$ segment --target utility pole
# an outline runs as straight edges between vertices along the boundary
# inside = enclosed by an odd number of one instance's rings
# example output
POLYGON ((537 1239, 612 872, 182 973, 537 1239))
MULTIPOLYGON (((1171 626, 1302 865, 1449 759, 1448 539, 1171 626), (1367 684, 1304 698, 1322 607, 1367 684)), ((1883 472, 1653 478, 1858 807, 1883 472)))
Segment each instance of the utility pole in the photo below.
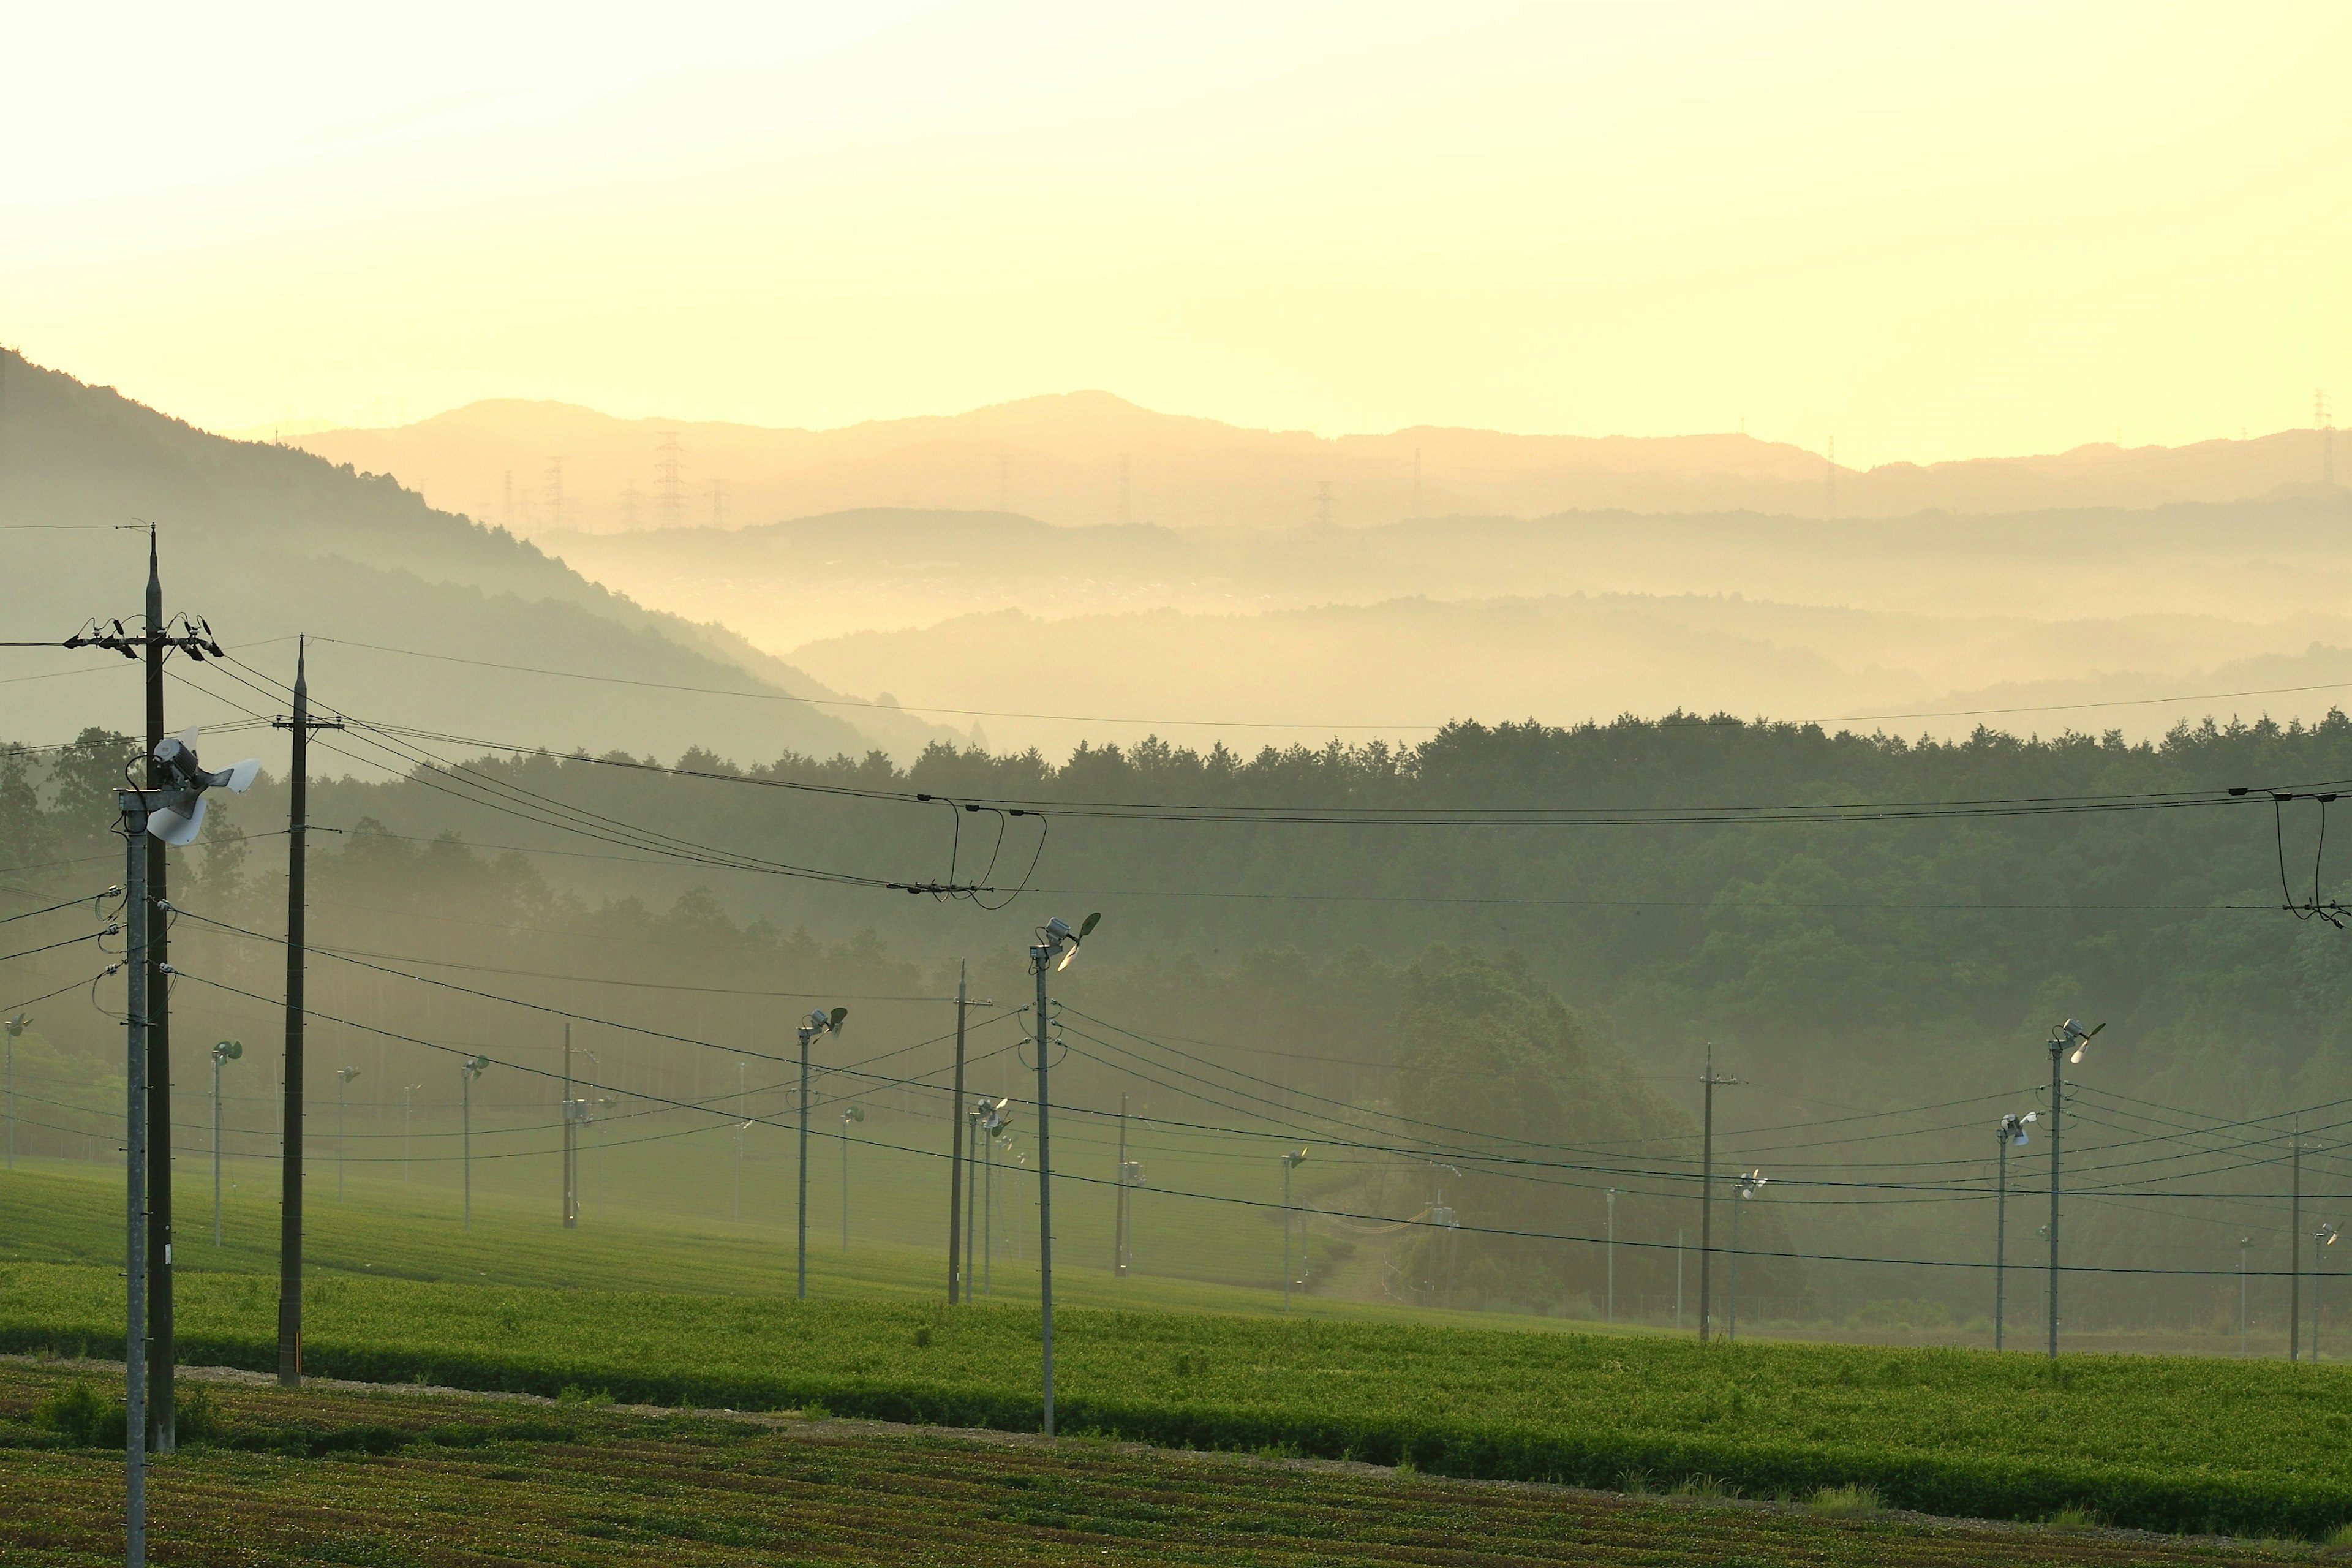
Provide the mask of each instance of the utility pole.
POLYGON ((142 792, 124 789, 117 795, 126 843, 126 1097, 127 1238, 126 1243, 126 1562, 130 1568, 143 1568, 145 1562, 145 1477, 147 1444, 147 1336, 146 1309, 147 1230, 148 1043, 150 1004, 148 892, 148 805, 142 792))
MULTIPOLYGON (((306 996, 307 742, 313 729, 342 729, 341 721, 315 721, 310 715, 307 679, 307 640, 298 642, 298 665, 290 718, 273 721, 273 727, 290 731, 288 908, 282 1084, 280 1297, 278 1317, 278 1382, 287 1388, 299 1386, 302 1309, 304 1100, 306 996)), ((338 1196, 341 1200, 342 1157, 339 1112, 338 1196)))
POLYGON ((2301 1146, 2298 1114, 2294 1124, 2291 1145, 2291 1165, 2293 1175, 2290 1231, 2290 1309, 2289 1357, 2291 1363, 2299 1360, 2301 1280, 2300 1243, 2302 1236, 2301 1200, 2301 1146))
POLYGON ((953 1086, 950 1102, 951 1144, 948 1274, 948 1299, 950 1305, 971 1298, 963 1275, 969 1265, 969 1249, 962 1245, 965 1150, 964 1125, 967 1115, 965 1101, 965 1029, 968 1001, 968 964, 960 960, 957 997, 953 1086))
POLYGON ((563 1087, 562 1114, 562 1209, 563 1228, 576 1229, 578 1219, 578 1123, 576 1119, 572 1072, 572 1046, 571 1023, 567 1019, 563 1028, 563 1087))
MULTIPOLYGON (((155 811, 172 815, 166 805, 142 802, 137 815, 142 826, 127 848, 142 861, 142 897, 125 905, 148 973, 142 984, 144 1132, 135 1141, 145 1163, 143 1216, 147 1231, 141 1269, 152 1354, 143 1357, 148 1386, 142 1406, 126 1418, 146 1421, 154 1451, 170 1452, 173 1446, 171 1138, 168 979, 168 898, 166 846, 144 827, 155 811)), ((111 637, 92 627, 66 640, 65 647, 99 647, 144 662, 147 789, 152 792, 172 784, 163 758, 163 662, 168 650, 220 656, 223 652, 200 617, 184 617, 177 637, 163 616, 156 530, 150 524, 150 570, 145 590, 143 627, 135 637, 113 621, 111 637)))
POLYGON ((1701 1258, 1698 1313, 1698 1336, 1702 1344, 1711 1339, 1711 1266, 1713 1097, 1717 1086, 1738 1084, 1737 1075, 1718 1078, 1713 1071, 1711 1042, 1707 1047, 1703 1078, 1703 1125, 1701 1258))
POLYGON ((1127 1134, 1128 1094, 1122 1090, 1118 1122, 1117 1181, 1115 1188, 1114 1242, 1114 1275, 1118 1279, 1127 1275, 1127 1134))
POLYGON ((1412 501, 1412 515, 1416 521, 1423 515, 1423 467, 1422 447, 1416 447, 1414 456, 1412 501))
MULTIPOLYGON (((152 1446, 158 1454, 174 1450, 174 1325, 172 1266, 172 1127, 169 1003, 168 894, 166 846, 161 839, 142 832, 139 840, 145 858, 148 985, 147 1066, 148 1316, 152 1342, 147 1413, 152 1446)), ((163 667, 168 634, 163 605, 155 531, 151 528, 150 574, 145 591, 144 680, 145 684, 146 786, 152 791, 166 783, 156 752, 164 739, 163 667)))

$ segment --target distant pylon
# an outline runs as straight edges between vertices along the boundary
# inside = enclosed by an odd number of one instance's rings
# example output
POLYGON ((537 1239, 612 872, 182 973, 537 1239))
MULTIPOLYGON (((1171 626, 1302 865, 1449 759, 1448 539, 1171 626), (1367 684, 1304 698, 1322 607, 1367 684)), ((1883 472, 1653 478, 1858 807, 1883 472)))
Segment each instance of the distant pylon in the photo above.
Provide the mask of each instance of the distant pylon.
POLYGON ((723 527, 723 479, 714 476, 711 493, 712 502, 711 525, 715 530, 723 527))
POLYGON ((2335 484, 2332 414, 2327 393, 2322 388, 2314 393, 2315 424, 2321 433, 2323 452, 2323 484, 2332 488, 2335 484))
POLYGON ((545 496, 550 526, 558 529, 562 528, 564 505, 563 471, 564 457, 558 455, 550 457, 545 485, 545 496))
POLYGON ((1131 521, 1130 501, 1129 463, 1128 455, 1122 452, 1118 458, 1118 522, 1123 526, 1131 521))
POLYGON ((1319 527, 1328 528, 1331 525, 1331 482, 1327 480, 1318 482, 1318 521, 1319 527))
POLYGON ((640 492, 633 479, 625 485, 622 499, 623 521, 625 530, 633 531, 637 527, 640 509, 640 492))
POLYGON ((682 525, 684 499, 682 453, 677 431, 663 431, 656 447, 656 491, 662 524, 665 528, 682 525))
POLYGON ((1826 489, 1827 513, 1831 516, 1836 515, 1836 469, 1835 439, 1833 435, 1828 438, 1827 448, 1826 489))
POLYGON ((1422 448, 1415 447, 1413 479, 1411 516, 1417 520, 1423 515, 1423 460, 1422 448))
POLYGON ((506 469, 504 474, 503 526, 510 532, 514 531, 515 518, 513 477, 511 469, 506 469))
POLYGON ((1009 489, 1010 455, 1000 454, 998 460, 998 510, 1010 511, 1009 489))

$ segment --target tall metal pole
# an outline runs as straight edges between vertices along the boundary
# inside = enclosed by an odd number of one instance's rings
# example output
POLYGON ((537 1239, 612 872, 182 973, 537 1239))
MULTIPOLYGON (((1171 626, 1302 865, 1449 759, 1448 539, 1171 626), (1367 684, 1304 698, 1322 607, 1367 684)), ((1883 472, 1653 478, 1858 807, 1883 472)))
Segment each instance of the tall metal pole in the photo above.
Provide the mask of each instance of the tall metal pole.
MULTIPOLYGON (((147 1417, 153 1450, 167 1454, 174 1449, 173 1257, 172 1120, 169 1013, 167 876, 166 847, 161 839, 142 833, 140 839, 145 861, 148 986, 147 1066, 148 1314, 152 1344, 147 1417)), ((150 574, 145 594, 145 656, 146 784, 152 790, 164 783, 154 752, 164 738, 163 664, 166 633, 154 532, 151 528, 150 574)))
POLYGON ((126 1562, 130 1568, 143 1568, 145 1561, 145 1512, 147 1338, 146 1307, 147 1232, 147 1095, 150 979, 148 973, 147 809, 142 795, 125 790, 117 796, 126 839, 126 1118, 127 1219, 126 1253, 126 1562))
POLYGON ((2294 1121, 2291 1143, 2291 1163, 2293 1176, 2290 1232, 2290 1306, 2289 1358, 2291 1363, 2299 1361, 2301 1277, 2300 1243, 2302 1237, 2301 1203, 2301 1143, 2298 1114, 2294 1121))
POLYGON ((1605 1321, 1613 1323, 1614 1312, 1614 1272, 1613 1253, 1614 1233, 1614 1203, 1618 1190, 1612 1188, 1606 1190, 1606 1292, 1605 1321))
POLYGON ((1293 1164, 1286 1152, 1282 1159, 1284 1180, 1283 1222, 1284 1226, 1284 1310, 1286 1314, 1290 1309, 1292 1287, 1291 1249, 1290 1246, 1293 1219, 1291 1194, 1293 1164))
POLYGON ((2050 1213, 2048 1237, 2046 1323, 2047 1354, 2053 1362, 2058 1354, 2061 1159, 2061 1140, 2063 1121, 2063 1060, 2066 1040, 2063 1033, 2049 1043, 2052 1068, 2051 1113, 2048 1131, 2050 1144, 2050 1213))
POLYGON ((1702 1226, 1698 1315, 1698 1338, 1703 1344, 1711 1339, 1712 1184, 1712 1165, 1713 1092, 1719 1084, 1737 1083, 1736 1077, 1717 1078, 1712 1068, 1712 1043, 1707 1046, 1703 1080, 1704 1089, 1702 1182, 1702 1226))
POLYGON ((1730 1293, 1727 1340, 1736 1343, 1737 1334, 1738 1291, 1740 1254, 1738 1233, 1745 1193, 1744 1183, 1733 1189, 1733 1204, 1730 1293))
POLYGON ((223 1239, 221 1207, 222 1204, 222 1075, 223 1059, 216 1050, 212 1057, 212 1108, 213 1225, 215 1247, 221 1247, 223 1239))
POLYGON ((982 1294, 992 1294, 992 1248, 994 1211, 992 1191, 992 1153, 994 1139, 992 1135, 982 1142, 982 1184, 980 1193, 982 1220, 981 1278, 982 1294))
POLYGON ((1127 1216, 1127 1125, 1128 1096, 1123 1090, 1118 1121, 1117 1181, 1115 1188, 1114 1240, 1114 1277, 1123 1278, 1127 1273, 1126 1222, 1127 1216))
POLYGON ((2003 1349, 2005 1257, 2006 1163, 2011 1138, 2005 1125, 1999 1130, 1999 1163, 1995 1279, 1996 1295, 1993 1321, 1996 1352, 2003 1349))
POLYGON ((2241 1358, 2244 1359, 2248 1352, 2248 1316, 2247 1255, 2251 1243, 2251 1237, 2242 1237, 2240 1243, 2241 1258, 2241 1358))
POLYGON ((475 1076, 469 1065, 461 1070, 461 1126, 464 1206, 464 1228, 470 1230, 470 1088, 475 1076))
POLYGON ((805 1023, 798 1030, 800 1050, 798 1110, 798 1195, 796 1212, 796 1299, 805 1300, 807 1266, 806 1250, 808 1170, 808 1125, 811 1031, 805 1023))
POLYGON ((337 1184, 337 1201, 339 1205, 343 1201, 345 1187, 345 1163, 347 1138, 347 1089, 352 1069, 346 1068, 338 1070, 337 1184))
POLYGON ((950 1103, 951 1147, 948 1271, 948 1299, 950 1305, 971 1298, 963 1272, 970 1268, 969 1248, 963 1246, 965 1171, 964 1122, 968 1114, 965 1100, 965 1026, 968 999, 968 965, 960 960, 957 1000, 953 1089, 950 1103))
POLYGON ((304 1106, 306 993, 307 741, 310 731, 305 643, 298 643, 298 668, 292 695, 289 786, 288 915, 286 954, 281 1171, 281 1249, 278 1368, 280 1385, 297 1387, 301 1380, 304 1106))
POLYGON ((1042 943, 1029 949, 1035 984, 1035 1033, 1037 1098, 1038 1186, 1040 1226, 1043 1425, 1045 1436, 1055 1435, 1053 1310, 1050 1197, 1047 971, 1055 949, 1042 943))
POLYGON ((850 1179, 850 1127, 853 1121, 848 1113, 850 1108, 845 1108, 840 1120, 843 1129, 840 1142, 841 1158, 841 1186, 842 1250, 845 1254, 849 1250, 850 1210, 849 1184, 850 1179))
POLYGON ((566 1021, 563 1030, 563 1095, 562 1110, 562 1228, 576 1228, 578 1218, 577 1160, 578 1156, 578 1125, 573 1110, 572 1048, 571 1023, 566 1021))
MULTIPOLYGON (((963 1258, 968 1275, 975 1249, 983 1243, 974 1241, 974 1227, 982 1223, 980 1210, 974 1200, 978 1193, 979 1171, 972 1159, 967 1157, 965 1170, 963 1258)), ((992 1137, 976 1104, 965 1110, 963 1118, 971 1122, 971 1142, 981 1152, 984 1163, 992 1137)), ((963 1295, 967 1302, 971 1299, 968 1277, 963 1295)))

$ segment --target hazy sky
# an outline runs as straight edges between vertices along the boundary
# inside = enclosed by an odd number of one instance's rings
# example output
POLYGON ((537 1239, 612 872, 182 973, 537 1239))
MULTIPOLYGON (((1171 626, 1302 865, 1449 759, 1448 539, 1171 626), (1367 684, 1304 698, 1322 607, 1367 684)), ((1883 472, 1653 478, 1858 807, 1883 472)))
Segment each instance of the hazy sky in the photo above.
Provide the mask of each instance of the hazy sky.
POLYGON ((1097 385, 1176 412, 1332 433, 1434 422, 1594 434, 1748 429, 1863 461, 2197 438, 2310 424, 2315 386, 2352 397, 2350 9, 2339 4, 1544 4, 821 5, 516 7, 427 2, 403 6, 26 7, 13 14, 0 132, 14 153, 0 189, 0 342, 217 428, 291 419, 375 422, 498 395, 572 399, 616 412, 822 426, 1097 385))

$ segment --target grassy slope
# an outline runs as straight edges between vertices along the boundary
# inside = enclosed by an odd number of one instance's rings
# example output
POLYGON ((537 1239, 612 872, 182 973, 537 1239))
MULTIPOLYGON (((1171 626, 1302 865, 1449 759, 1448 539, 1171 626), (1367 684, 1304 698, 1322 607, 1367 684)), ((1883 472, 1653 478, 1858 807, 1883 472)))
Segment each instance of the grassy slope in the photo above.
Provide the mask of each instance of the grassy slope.
MULTIPOLYGON (((150 1482, 152 1538, 159 1559, 276 1563, 724 1563, 810 1558, 848 1563, 971 1562, 981 1542, 991 1563, 1041 1564, 1403 1563, 1477 1565, 1568 1561, 1667 1565, 1746 1563, 1926 1568, 1998 1559, 2022 1564, 2278 1561, 2302 1552, 2231 1551, 2091 1533, 1939 1527, 1915 1521, 1819 1519, 1793 1510, 1612 1498, 1521 1487, 1469 1486, 1410 1474, 1138 1452, 1104 1444, 988 1441, 799 1423, 774 1425, 579 1408, 547 1410, 425 1396, 220 1389, 221 1440, 160 1461, 150 1482), (289 1457, 342 1443, 334 1458, 289 1457)), ((0 1558, 60 1566, 120 1561, 120 1460, 102 1453, 55 1451, 0 1458, 0 1558)), ((0 1367, 0 1444, 46 1439, 28 1417, 66 1379, 60 1373, 0 1367)))

